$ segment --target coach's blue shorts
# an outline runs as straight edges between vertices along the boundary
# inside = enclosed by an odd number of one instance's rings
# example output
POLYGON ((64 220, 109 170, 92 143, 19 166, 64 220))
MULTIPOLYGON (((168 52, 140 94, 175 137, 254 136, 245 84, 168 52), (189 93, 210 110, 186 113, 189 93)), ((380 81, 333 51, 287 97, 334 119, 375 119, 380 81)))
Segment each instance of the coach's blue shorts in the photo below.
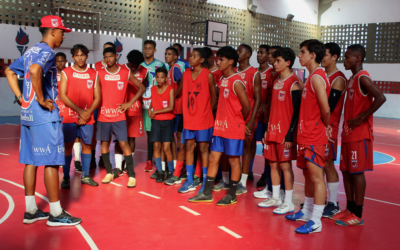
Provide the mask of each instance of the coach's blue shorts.
POLYGON ((19 163, 24 164, 28 164, 36 166, 59 166, 65 164, 64 149, 64 141, 61 122, 50 122, 44 124, 33 126, 29 126, 21 125, 20 147, 19 158, 19 163))
POLYGON ((265 132, 267 128, 267 127, 266 123, 261 123, 263 122, 258 121, 258 125, 255 132, 255 137, 256 141, 262 141, 262 140, 264 137, 265 132))
POLYGON ((92 143, 93 132, 94 130, 94 125, 79 125, 75 123, 64 123, 62 128, 64 136, 64 143, 69 143, 74 142, 77 137, 81 139, 84 144, 89 145, 92 143))
POLYGON ((97 124, 98 114, 98 109, 95 109, 93 113, 94 114, 94 118, 95 124, 97 124))
POLYGON ((186 143, 186 139, 187 140, 195 139, 196 142, 210 142, 212 138, 213 132, 213 127, 211 127, 211 128, 203 130, 191 130, 183 129, 182 135, 181 138, 181 143, 186 143))
POLYGON ((245 140, 223 138, 218 136, 213 136, 211 145, 210 150, 212 151, 224 153, 227 155, 234 156, 239 156, 243 155, 244 141, 245 140))

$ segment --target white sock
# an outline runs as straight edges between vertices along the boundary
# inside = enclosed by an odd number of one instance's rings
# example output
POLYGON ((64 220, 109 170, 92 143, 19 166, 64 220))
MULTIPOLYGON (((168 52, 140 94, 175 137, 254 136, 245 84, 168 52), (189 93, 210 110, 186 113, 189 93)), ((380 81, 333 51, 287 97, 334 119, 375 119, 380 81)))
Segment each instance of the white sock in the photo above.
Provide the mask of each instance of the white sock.
POLYGON ((165 167, 166 163, 165 161, 162 161, 162 171, 165 171, 165 167))
POLYGON ((304 205, 302 211, 303 213, 307 215, 311 215, 313 211, 314 202, 314 198, 312 197, 305 197, 305 200, 304 205))
POLYGON ((27 212, 31 214, 34 214, 37 210, 38 209, 36 203, 34 194, 33 196, 25 196, 26 209, 26 213, 27 212))
POLYGON ((241 182, 242 186, 246 187, 247 182, 248 174, 243 174, 242 172, 241 178, 241 182))
POLYGON ((321 223, 321 219, 324 209, 325 205, 315 205, 314 203, 313 208, 313 210, 311 220, 315 222, 316 225, 317 223, 317 225, 321 223))
POLYGON ((337 205, 337 198, 338 192, 339 182, 331 183, 328 182, 329 197, 329 201, 335 204, 336 207, 337 205))
POLYGON ((293 190, 285 190, 285 195, 284 202, 286 202, 290 204, 292 203, 292 200, 293 190))
POLYGON ((222 174, 223 180, 225 184, 229 184, 229 171, 227 172, 223 172, 222 170, 222 174))
POLYGON ((124 154, 115 154, 115 160, 116 168, 120 170, 122 169, 123 155, 124 154))
POLYGON ((176 168, 176 164, 177 160, 173 160, 174 168, 175 169, 176 168))
POLYGON ((51 203, 50 201, 50 214, 55 217, 59 216, 62 212, 62 207, 61 209, 60 201, 56 201, 58 202, 56 202, 51 203))
POLYGON ((80 143, 79 142, 75 142, 73 146, 75 160, 73 161, 80 161, 81 147, 80 143))
POLYGON ((277 200, 281 199, 280 198, 280 185, 272 185, 273 194, 273 198, 277 200))

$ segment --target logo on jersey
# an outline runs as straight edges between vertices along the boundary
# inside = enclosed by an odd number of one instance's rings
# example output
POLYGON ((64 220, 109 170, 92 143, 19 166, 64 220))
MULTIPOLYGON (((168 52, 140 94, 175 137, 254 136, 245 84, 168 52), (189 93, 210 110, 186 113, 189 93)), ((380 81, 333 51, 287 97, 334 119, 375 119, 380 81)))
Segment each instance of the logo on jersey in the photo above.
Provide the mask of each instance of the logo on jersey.
POLYGON ((349 99, 352 100, 354 99, 354 89, 350 89, 349 92, 349 99))
POLYGON ((325 158, 329 156, 329 148, 325 148, 325 158))
POLYGON ((304 87, 302 95, 303 99, 307 98, 306 97, 307 89, 308 88, 304 87))
POLYGON ((163 101, 163 107, 166 108, 168 107, 168 101, 163 101))
POLYGON ((117 56, 118 54, 117 63, 118 63, 122 55, 123 48, 123 44, 120 42, 121 38, 118 39, 117 37, 115 41, 114 42, 114 43, 116 50, 117 56))
POLYGON ((229 90, 230 89, 226 88, 224 90, 224 97, 227 98, 229 97, 229 90))
POLYGON ((224 131, 226 130, 224 129, 228 129, 228 126, 227 117, 225 117, 225 121, 221 120, 217 120, 216 118, 215 123, 214 129, 224 131))
POLYGON ((90 89, 93 87, 93 80, 87 80, 87 88, 90 89))
POLYGON ((280 101, 284 101, 285 99, 285 91, 279 91, 278 98, 280 101))
POLYGON ((197 83, 196 84, 196 90, 200 91, 202 88, 202 86, 200 82, 199 82, 197 83))
POLYGON ((105 75, 105 80, 112 81, 120 80, 120 75, 105 75))
POLYGON ((282 82, 276 81, 273 88, 276 89, 282 89, 284 85, 284 83, 282 82))
POLYGON ((43 51, 42 56, 39 60, 38 63, 41 63, 39 64, 45 65, 49 59, 51 55, 51 53, 49 52, 44 52, 43 51))
POLYGON ((54 27, 58 27, 58 20, 56 19, 51 19, 52 26, 54 27))
POLYGON ((90 75, 87 73, 83 74, 75 72, 73 74, 74 79, 75 78, 82 79, 86 79, 90 78, 90 75))
POLYGON ((61 76, 57 74, 57 81, 60 82, 61 78, 61 76))
POLYGON ((284 156, 285 158, 289 158, 290 156, 290 150, 286 149, 284 151, 284 156))
MULTIPOLYGON (((16 39, 15 40, 18 45, 17 46, 18 51, 21 53, 21 56, 25 53, 28 47, 29 46, 25 46, 29 43, 29 35, 23 31, 21 27, 17 33, 16 39)), ((26 27, 23 28, 26 30, 26 27)))
POLYGON ((262 81, 262 87, 263 89, 267 89, 268 85, 268 81, 262 81))
POLYGON ((118 82, 117 84, 118 90, 122 90, 124 87, 124 82, 118 82))
POLYGON ((245 73, 241 73, 239 74, 242 79, 245 79, 246 74, 245 73))
POLYGON ((353 84, 353 78, 352 78, 349 83, 348 88, 351 88, 353 84))
POLYGON ((134 75, 136 78, 140 76, 140 72, 136 70, 135 72, 134 70, 134 75))
POLYGON ((351 163, 351 165, 353 169, 357 169, 358 167, 358 160, 352 160, 351 163))
POLYGON ((221 87, 227 87, 228 85, 228 80, 225 79, 221 81, 221 87))
POLYGON ((267 79, 266 78, 266 74, 261 74, 261 80, 267 79))
POLYGON ((36 147, 32 146, 34 156, 35 155, 46 155, 51 154, 51 152, 49 144, 48 143, 47 147, 36 147))

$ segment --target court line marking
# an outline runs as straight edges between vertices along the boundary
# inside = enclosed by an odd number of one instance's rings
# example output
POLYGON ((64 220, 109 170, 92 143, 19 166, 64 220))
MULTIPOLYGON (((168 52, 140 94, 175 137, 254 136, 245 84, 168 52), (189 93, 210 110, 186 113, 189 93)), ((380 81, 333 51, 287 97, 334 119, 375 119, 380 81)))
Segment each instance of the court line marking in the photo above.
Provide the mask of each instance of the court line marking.
POLYGON ((185 210, 190 213, 191 213, 196 216, 201 215, 200 213, 195 212, 195 211, 188 208, 184 206, 178 206, 181 208, 184 210, 185 210))
MULTIPOLYGON (((94 250, 98 250, 98 248, 91 237, 90 236, 83 227, 79 224, 77 225, 75 225, 75 226, 81 234, 86 241, 90 247, 90 248, 94 250)), ((23 186, 12 181, 1 178, 0 179, 0 180, 4 181, 21 188, 24 189, 24 186, 23 186)), ((49 202, 48 198, 36 192, 35 193, 36 195, 49 203, 49 202)))
POLYGON ((374 142, 374 144, 377 143, 375 144, 380 144, 394 146, 400 146, 400 145, 391 144, 381 143, 378 142, 374 142))
POLYGON ((147 193, 142 191, 139 191, 139 193, 153 198, 160 199, 161 199, 161 198, 147 193))
POLYGON ((114 182, 110 182, 110 184, 113 184, 117 186, 122 186, 122 185, 114 182))
POLYGON ((16 126, 20 126, 20 124, 17 124, 5 123, 5 125, 11 125, 16 126))
POLYGON ((20 137, 15 137, 11 138, 0 138, 0 140, 13 139, 20 139, 20 137))
POLYGON ((0 189, 0 193, 4 195, 7 198, 9 205, 8 209, 4 216, 0 219, 0 224, 2 224, 12 213, 15 207, 15 204, 11 196, 7 193, 1 190, 0 189))
POLYGON ((0 153, 0 155, 3 155, 8 156, 10 154, 0 153))
POLYGON ((390 162, 389 164, 397 165, 400 166, 400 164, 392 163, 390 162))
POLYGON ((223 226, 219 226, 218 228, 222 230, 236 238, 241 238, 243 237, 239 235, 223 226))

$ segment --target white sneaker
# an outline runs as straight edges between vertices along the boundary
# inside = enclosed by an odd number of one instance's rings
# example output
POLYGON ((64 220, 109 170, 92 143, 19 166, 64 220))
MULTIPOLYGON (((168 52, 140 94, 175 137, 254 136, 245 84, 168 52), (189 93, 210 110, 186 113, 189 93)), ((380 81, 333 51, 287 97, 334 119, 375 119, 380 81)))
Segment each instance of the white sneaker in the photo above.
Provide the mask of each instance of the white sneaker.
POLYGON ((282 205, 275 209, 273 211, 274 214, 279 214, 281 215, 294 212, 294 204, 292 203, 285 202, 283 203, 282 204, 282 205))
POLYGON ((285 190, 284 189, 280 189, 280 195, 282 203, 284 202, 285 194, 285 190))
POLYGON ((267 199, 262 202, 259 203, 258 206, 261 207, 267 208, 272 207, 279 207, 282 203, 281 199, 275 200, 277 199, 271 198, 269 199, 267 199))
POLYGON ((272 192, 268 190, 268 189, 267 185, 263 190, 255 192, 253 194, 255 198, 260 198, 267 199, 272 198, 272 192))

